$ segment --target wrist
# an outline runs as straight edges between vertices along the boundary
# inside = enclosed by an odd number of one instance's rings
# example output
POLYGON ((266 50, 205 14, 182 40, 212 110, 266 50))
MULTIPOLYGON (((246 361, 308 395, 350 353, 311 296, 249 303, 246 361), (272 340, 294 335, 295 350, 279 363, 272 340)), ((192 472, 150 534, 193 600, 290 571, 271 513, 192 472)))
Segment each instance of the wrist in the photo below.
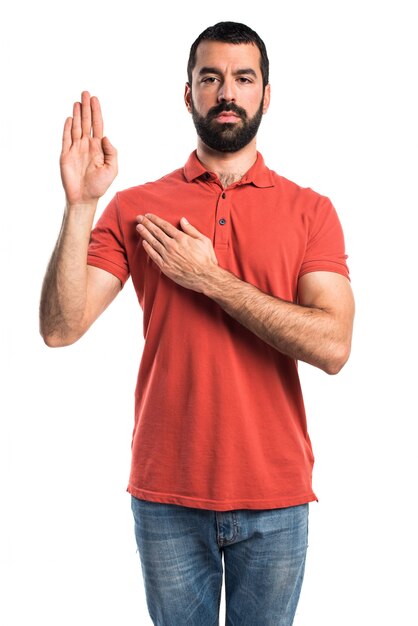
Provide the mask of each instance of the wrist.
POLYGON ((86 211, 84 212, 91 211, 95 211, 97 207, 98 203, 98 199, 93 199, 88 201, 70 202, 67 198, 65 208, 66 212, 75 212, 86 211))
POLYGON ((75 203, 70 203, 67 201, 64 212, 64 224, 73 228, 82 229, 82 231, 90 232, 92 228, 97 206, 97 201, 93 202, 75 203))
POLYGON ((228 288, 228 284, 235 277, 229 272, 218 265, 214 265, 206 279, 202 292, 206 296, 211 299, 217 301, 228 288))
POLYGON ((64 213, 64 217, 66 221, 70 220, 72 222, 80 225, 85 224, 91 228, 93 222, 97 207, 98 201, 71 203, 67 201, 64 213))

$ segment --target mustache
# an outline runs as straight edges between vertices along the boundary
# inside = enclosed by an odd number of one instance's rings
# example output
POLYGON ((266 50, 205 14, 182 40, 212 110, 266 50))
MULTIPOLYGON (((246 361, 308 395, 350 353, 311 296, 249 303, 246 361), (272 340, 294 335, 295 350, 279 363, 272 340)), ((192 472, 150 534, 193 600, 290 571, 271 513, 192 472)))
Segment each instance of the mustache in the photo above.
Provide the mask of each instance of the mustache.
POLYGON ((210 120, 216 117, 223 112, 232 112, 234 113, 244 120, 248 118, 245 110, 231 102, 229 103, 222 102, 209 110, 207 114, 207 119, 210 120))

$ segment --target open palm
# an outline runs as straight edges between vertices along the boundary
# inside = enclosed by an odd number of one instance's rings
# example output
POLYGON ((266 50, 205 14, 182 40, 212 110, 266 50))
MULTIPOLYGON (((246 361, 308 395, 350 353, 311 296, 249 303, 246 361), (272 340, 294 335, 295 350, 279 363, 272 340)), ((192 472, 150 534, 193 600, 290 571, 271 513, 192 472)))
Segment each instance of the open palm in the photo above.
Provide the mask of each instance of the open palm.
POLYGON ((99 100, 85 91, 82 95, 81 101, 74 104, 73 117, 67 118, 64 128, 62 150, 60 159, 61 175, 68 205, 89 203, 98 199, 105 193, 117 174, 117 152, 108 139, 103 136, 103 122, 99 100))

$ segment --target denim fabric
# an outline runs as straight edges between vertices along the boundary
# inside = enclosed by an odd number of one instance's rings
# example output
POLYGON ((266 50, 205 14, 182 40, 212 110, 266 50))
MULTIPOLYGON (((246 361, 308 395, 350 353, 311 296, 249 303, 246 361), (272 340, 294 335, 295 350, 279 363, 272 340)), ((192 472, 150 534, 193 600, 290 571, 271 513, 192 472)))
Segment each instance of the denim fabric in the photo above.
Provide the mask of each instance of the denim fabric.
POLYGON ((136 539, 139 551, 149 613, 155 626, 218 626, 224 561, 225 576, 226 626, 292 626, 303 578, 307 546, 308 522, 308 504, 288 508, 267 510, 241 510, 218 512, 140 500, 132 496, 136 539))

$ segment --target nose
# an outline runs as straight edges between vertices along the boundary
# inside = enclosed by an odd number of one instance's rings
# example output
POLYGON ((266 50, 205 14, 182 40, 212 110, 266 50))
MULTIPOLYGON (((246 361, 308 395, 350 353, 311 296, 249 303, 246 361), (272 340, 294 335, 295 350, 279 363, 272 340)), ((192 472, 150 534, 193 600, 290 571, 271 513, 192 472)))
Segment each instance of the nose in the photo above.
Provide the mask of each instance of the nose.
POLYGON ((235 102, 236 98, 235 89, 235 85, 234 80, 224 79, 220 85, 218 93, 218 102, 235 102))

